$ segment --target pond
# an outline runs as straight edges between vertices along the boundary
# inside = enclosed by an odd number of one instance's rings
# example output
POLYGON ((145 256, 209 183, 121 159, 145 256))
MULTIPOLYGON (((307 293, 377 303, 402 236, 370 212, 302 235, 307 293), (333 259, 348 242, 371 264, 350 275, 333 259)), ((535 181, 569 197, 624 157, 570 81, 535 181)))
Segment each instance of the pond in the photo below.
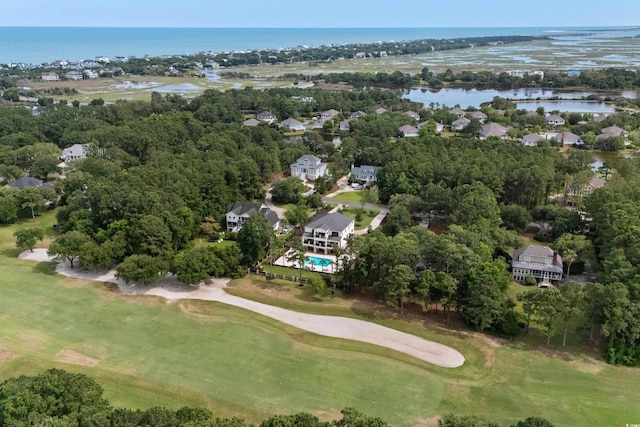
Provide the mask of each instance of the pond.
MULTIPOLYGON (((547 89, 523 89, 505 90, 487 89, 483 90, 454 88, 434 89, 423 87, 419 88, 413 88, 405 92, 404 97, 415 102, 420 102, 427 106, 432 103, 452 107, 459 104, 463 108, 469 107, 479 108, 482 103, 491 101, 496 96, 503 98, 523 100, 529 99, 533 101, 540 98, 542 102, 555 102, 544 109, 550 111, 556 109, 571 112, 610 112, 614 110, 602 103, 595 102, 575 101, 569 101, 584 98, 594 94, 590 92, 564 92, 547 89), (544 101, 556 97, 561 99, 558 101, 544 101)), ((623 96, 629 98, 636 98, 637 94, 634 90, 604 94, 601 96, 623 96)), ((521 107, 519 102, 519 108, 532 109, 538 108, 531 103, 521 107)))
POLYGON ((569 149, 563 153, 566 158, 572 153, 582 152, 587 154, 591 157, 592 161, 590 164, 591 168, 595 173, 605 162, 610 164, 620 158, 636 158, 640 157, 640 152, 625 151, 621 152, 607 152, 605 151, 591 150, 569 149))
POLYGON ((555 111, 566 112, 589 113, 595 114, 604 113, 614 113, 615 109, 601 102, 564 100, 544 100, 540 101, 517 102, 517 109, 535 110, 541 106, 546 112, 555 111))
POLYGON ((640 153, 636 152, 611 152, 595 151, 596 150, 588 152, 592 155, 593 161, 591 167, 593 171, 597 171, 605 162, 609 163, 613 162, 619 158, 635 158, 640 156, 640 153))

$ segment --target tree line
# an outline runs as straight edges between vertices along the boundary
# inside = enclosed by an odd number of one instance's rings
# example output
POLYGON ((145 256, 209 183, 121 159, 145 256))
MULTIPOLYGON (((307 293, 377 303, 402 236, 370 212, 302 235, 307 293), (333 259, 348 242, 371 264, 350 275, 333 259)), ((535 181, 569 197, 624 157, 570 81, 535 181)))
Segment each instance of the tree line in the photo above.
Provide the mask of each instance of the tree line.
MULTIPOLYGON (((256 427, 239 417, 225 418, 217 416, 210 410, 200 407, 184 407, 174 410, 156 406, 144 410, 113 407, 103 395, 103 389, 93 378, 84 374, 72 373, 59 369, 52 369, 32 376, 22 376, 10 378, 0 383, 0 426, 25 426, 29 425, 119 427, 129 426, 178 427, 256 427)), ((275 415, 262 421, 258 427, 389 427, 388 423, 378 417, 369 416, 353 408, 348 407, 341 410, 341 419, 323 422, 313 415, 303 412, 291 415, 275 415)), ((447 414, 439 421, 439 425, 445 427, 460 427, 468 425, 471 419, 474 425, 498 426, 478 417, 447 414)), ((530 417, 516 424, 517 427, 554 427, 551 423, 540 418, 530 417)))

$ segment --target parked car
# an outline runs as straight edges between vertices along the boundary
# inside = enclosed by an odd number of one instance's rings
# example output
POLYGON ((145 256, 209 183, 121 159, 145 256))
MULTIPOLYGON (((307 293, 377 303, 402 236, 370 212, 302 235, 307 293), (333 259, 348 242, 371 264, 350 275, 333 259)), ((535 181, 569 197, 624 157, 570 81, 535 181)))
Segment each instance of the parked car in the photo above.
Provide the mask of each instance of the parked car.
POLYGON ((357 190, 362 190, 363 188, 363 186, 359 183, 352 183, 351 185, 352 189, 357 190))

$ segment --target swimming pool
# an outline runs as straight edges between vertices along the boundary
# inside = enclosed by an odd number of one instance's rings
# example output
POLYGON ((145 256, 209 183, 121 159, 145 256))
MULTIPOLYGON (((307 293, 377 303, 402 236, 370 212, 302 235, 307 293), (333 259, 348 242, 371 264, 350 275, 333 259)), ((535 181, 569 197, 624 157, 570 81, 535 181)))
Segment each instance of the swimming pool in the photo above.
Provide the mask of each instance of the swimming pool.
POLYGON ((330 265, 333 261, 330 259, 312 256, 309 256, 305 261, 305 265, 313 265, 322 267, 326 267, 330 265))

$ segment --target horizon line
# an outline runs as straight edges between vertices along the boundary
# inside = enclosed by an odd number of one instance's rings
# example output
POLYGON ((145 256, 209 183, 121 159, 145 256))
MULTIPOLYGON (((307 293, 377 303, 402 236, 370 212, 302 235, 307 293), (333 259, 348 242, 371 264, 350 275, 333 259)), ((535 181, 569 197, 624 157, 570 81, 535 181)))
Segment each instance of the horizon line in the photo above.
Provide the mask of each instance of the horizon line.
POLYGON ((128 28, 169 29, 444 29, 491 28, 573 28, 640 28, 640 23, 633 25, 602 25, 598 24, 590 25, 537 25, 515 26, 427 26, 423 27, 415 26, 371 26, 373 27, 361 26, 344 27, 340 26, 315 26, 295 27, 273 26, 275 27, 257 26, 220 26, 216 27, 200 26, 151 26, 143 25, 139 26, 129 25, 113 26, 109 25, 101 26, 52 25, 0 25, 0 28, 94 28, 106 28, 110 29, 121 28, 128 28))

